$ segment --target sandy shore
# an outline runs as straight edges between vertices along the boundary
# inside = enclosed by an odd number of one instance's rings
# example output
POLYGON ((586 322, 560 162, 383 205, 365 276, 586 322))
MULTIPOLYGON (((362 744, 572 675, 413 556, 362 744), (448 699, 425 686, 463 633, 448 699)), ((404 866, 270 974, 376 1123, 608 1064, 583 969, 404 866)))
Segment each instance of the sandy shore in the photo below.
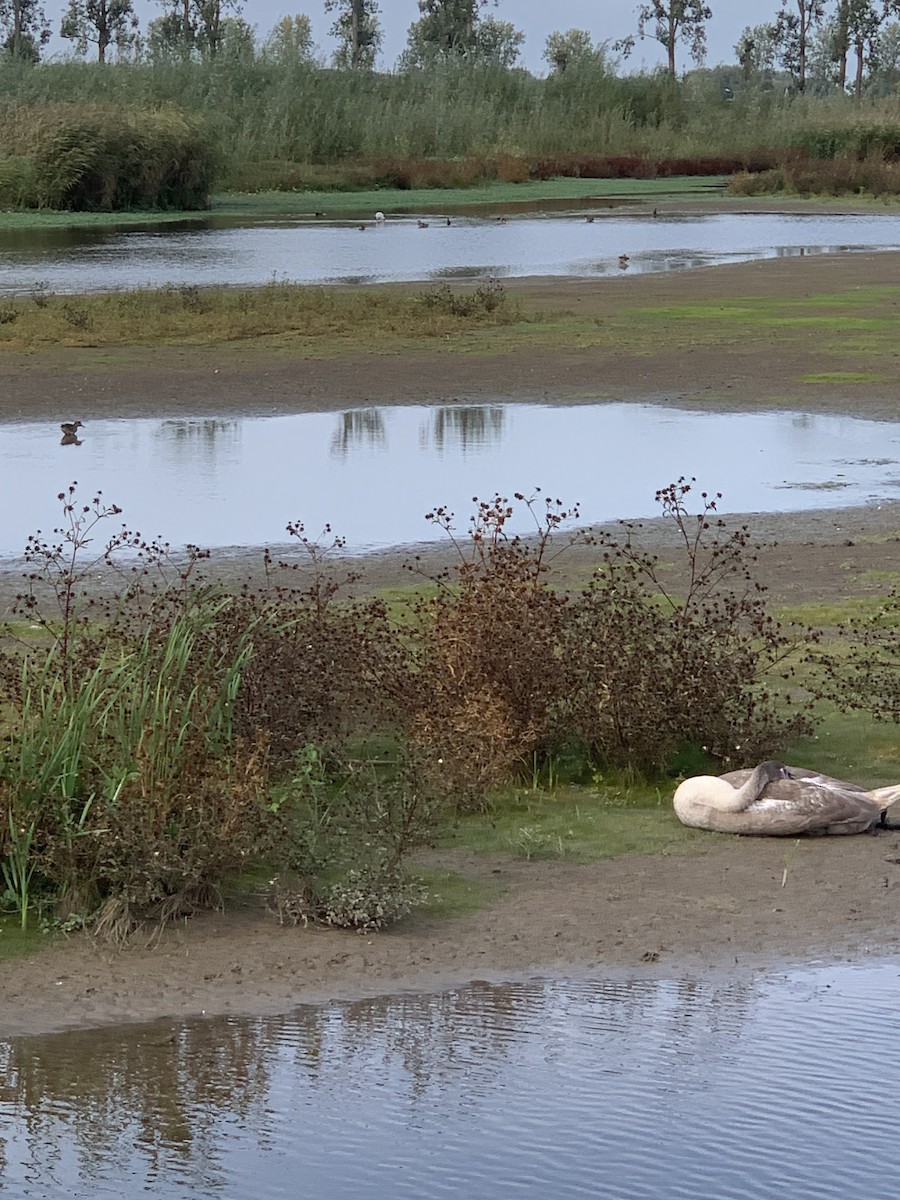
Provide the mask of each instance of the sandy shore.
POLYGON ((472 916, 441 920, 412 917, 383 933, 368 935, 309 928, 284 928, 257 912, 207 913, 169 931, 158 947, 111 950, 80 937, 50 946, 34 957, 6 963, 0 980, 0 1037, 169 1016, 274 1013, 300 1002, 391 993, 403 989, 434 990, 476 979, 503 979, 556 971, 622 971, 667 977, 733 969, 770 969, 791 963, 848 960, 897 952, 899 934, 895 920, 900 891, 900 837, 884 834, 794 841, 736 839, 728 843, 710 837, 709 846, 695 854, 630 858, 588 865, 442 854, 441 864, 492 888, 494 897, 488 908, 472 916))

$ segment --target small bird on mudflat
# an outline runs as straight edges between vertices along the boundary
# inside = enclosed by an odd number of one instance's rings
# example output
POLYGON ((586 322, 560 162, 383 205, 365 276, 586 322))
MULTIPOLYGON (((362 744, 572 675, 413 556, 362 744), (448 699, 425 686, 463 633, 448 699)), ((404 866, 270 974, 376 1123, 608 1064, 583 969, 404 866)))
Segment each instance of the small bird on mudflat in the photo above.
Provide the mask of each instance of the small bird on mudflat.
POLYGON ((74 436, 79 428, 83 427, 82 423, 79 419, 74 422, 67 422, 61 423, 60 428, 64 436, 74 436))

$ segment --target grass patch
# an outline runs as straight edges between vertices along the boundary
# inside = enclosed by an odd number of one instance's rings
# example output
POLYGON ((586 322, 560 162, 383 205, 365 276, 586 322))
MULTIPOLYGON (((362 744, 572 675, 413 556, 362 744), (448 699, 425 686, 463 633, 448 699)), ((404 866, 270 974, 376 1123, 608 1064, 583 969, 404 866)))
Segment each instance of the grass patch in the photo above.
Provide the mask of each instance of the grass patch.
POLYGON ((837 372, 820 372, 804 375, 798 377, 801 382, 812 383, 879 383, 888 381, 886 376, 875 372, 857 372, 839 371, 837 372))
POLYGON ((27 929, 22 930, 20 918, 16 915, 0 915, 0 962, 28 956, 46 947, 50 940, 47 935, 41 932, 36 923, 32 923, 27 929))
POLYGON ((468 188, 374 189, 352 192, 319 190, 258 192, 254 193, 227 192, 214 195, 208 211, 185 211, 73 212, 42 209, 0 211, 0 233, 45 229, 132 227, 136 225, 159 225, 184 222, 235 219, 246 223, 278 216, 286 218, 314 217, 319 212, 334 220, 370 217, 378 210, 399 215, 417 211, 441 211, 462 212, 484 208, 511 208, 572 201, 580 207, 593 199, 610 201, 719 198, 725 181, 723 176, 639 180, 560 178, 514 184, 499 182, 468 188))
POLYGON ((780 301, 763 300, 757 308, 744 307, 697 305, 670 306, 637 310, 636 315, 668 321, 715 321, 737 323, 771 329, 879 330, 896 328, 896 320, 880 316, 848 316, 844 311, 830 315, 812 315, 786 311, 780 301))
POLYGON ((880 610, 884 602, 883 594, 863 597, 849 597, 835 601, 812 601, 797 605, 785 605, 778 610, 778 618, 785 622, 831 629, 847 625, 854 621, 862 620, 873 616, 880 610))
POLYGON ((604 179, 561 177, 540 181, 486 183, 475 187, 402 189, 380 188, 353 192, 311 191, 244 193, 224 193, 214 196, 212 212, 218 215, 249 217, 253 216, 310 214, 323 211, 329 218, 352 217, 380 210, 387 214, 439 210, 463 211, 470 208, 531 205, 536 206, 548 201, 627 200, 718 197, 727 181, 727 176, 702 176, 647 179, 604 179))
MULTIPOLYGON (((893 310, 900 301, 900 287, 875 287, 796 300, 783 300, 773 296, 724 299, 714 304, 704 302, 636 308, 627 314, 637 329, 657 346, 739 345, 743 351, 753 345, 770 347, 774 341, 782 340, 798 351, 806 346, 817 353, 874 356, 895 356, 897 319, 893 310)), ((895 377, 868 369, 860 372, 817 373, 804 377, 804 381, 881 382, 895 377)))
POLYGON ((619 787, 602 785, 599 789, 569 786, 550 791, 515 790, 496 798, 489 812, 469 814, 459 819, 440 841, 443 846, 463 846, 482 854, 507 855, 527 859, 559 859, 584 863, 631 854, 685 852, 697 841, 696 832, 681 827, 669 805, 671 791, 667 785, 638 785, 619 787))
POLYGON ((112 230, 120 227, 125 228, 148 225, 154 226, 191 221, 206 221, 211 213, 207 211, 153 211, 147 210, 107 212, 76 212, 65 210, 0 210, 0 234, 45 230, 80 228, 99 228, 112 230))
POLYGON ((321 352, 408 347, 409 339, 455 339, 480 327, 515 324, 523 320, 517 304, 510 300, 501 284, 487 281, 456 293, 447 288, 425 288, 419 292, 373 289, 312 288, 277 281, 260 288, 202 288, 187 286, 117 292, 76 297, 58 296, 40 288, 28 298, 9 299, 0 304, 0 349, 20 350, 57 346, 88 348, 101 346, 200 345, 249 339, 290 338, 280 346, 288 350, 318 345, 321 352))
POLYGON ((453 918, 464 917, 487 908, 504 892, 504 884, 498 879, 475 879, 467 878, 454 871, 422 869, 415 872, 421 878, 428 892, 428 900, 416 910, 425 917, 440 918, 453 918))
POLYGON ((833 707, 823 706, 821 722, 815 734, 798 740, 785 752, 785 760, 797 765, 809 766, 838 778, 848 779, 863 786, 876 787, 900 779, 900 738, 893 722, 880 722, 868 713, 838 713, 833 707))

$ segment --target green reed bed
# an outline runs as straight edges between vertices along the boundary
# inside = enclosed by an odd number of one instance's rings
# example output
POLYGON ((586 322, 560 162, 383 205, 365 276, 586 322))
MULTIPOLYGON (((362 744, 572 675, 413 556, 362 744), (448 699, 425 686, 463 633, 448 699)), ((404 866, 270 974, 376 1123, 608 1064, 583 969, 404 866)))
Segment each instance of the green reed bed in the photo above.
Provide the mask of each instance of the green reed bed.
MULTIPOLYGON (((606 64, 587 64, 541 79, 524 71, 464 63, 394 74, 324 69, 307 63, 277 63, 253 56, 244 61, 158 62, 153 64, 49 62, 27 67, 9 60, 0 64, 0 130, 19 131, 65 109, 86 135, 83 144, 103 171, 121 152, 111 131, 133 122, 128 114, 142 114, 128 139, 145 149, 135 133, 156 122, 190 122, 198 162, 217 165, 218 184, 235 190, 445 186, 469 186, 489 178, 516 181, 556 174, 655 174, 655 163, 696 160, 686 171, 704 173, 700 161, 717 157, 732 164, 705 171, 772 168, 794 153, 834 157, 863 152, 888 153, 898 121, 896 100, 859 104, 845 97, 784 96, 746 85, 727 101, 715 80, 698 74, 680 82, 657 72, 619 76, 606 64), (595 166, 602 159, 634 160, 627 172, 595 166), (110 118, 98 124, 89 114, 104 111, 110 118)), ((12 204, 33 192, 29 162, 35 151, 25 137, 0 134, 0 184, 12 204)), ((58 158, 68 168, 76 164, 75 146, 64 137, 58 158)), ((42 154, 45 195, 50 157, 42 154)))
POLYGON ((51 103, 33 108, 19 102, 0 105, 0 207, 28 207, 58 209, 111 211, 133 209, 205 209, 217 170, 216 150, 200 119, 173 108, 143 109, 131 103, 121 106, 86 103, 51 103))
POLYGON ((229 62, 130 64, 47 63, 27 72, 8 62, 0 70, 0 99, 35 108, 61 103, 154 109, 175 103, 183 112, 204 118, 227 154, 226 178, 243 174, 243 163, 318 164, 344 162, 349 170, 361 158, 459 159, 474 155, 567 153, 632 154, 653 157, 740 152, 771 144, 771 120, 748 121, 748 111, 711 99, 697 103, 686 90, 657 74, 619 78, 605 70, 574 71, 540 80, 525 72, 462 64, 396 75, 259 62, 229 62), (714 125, 709 121, 711 107, 718 115, 714 125))

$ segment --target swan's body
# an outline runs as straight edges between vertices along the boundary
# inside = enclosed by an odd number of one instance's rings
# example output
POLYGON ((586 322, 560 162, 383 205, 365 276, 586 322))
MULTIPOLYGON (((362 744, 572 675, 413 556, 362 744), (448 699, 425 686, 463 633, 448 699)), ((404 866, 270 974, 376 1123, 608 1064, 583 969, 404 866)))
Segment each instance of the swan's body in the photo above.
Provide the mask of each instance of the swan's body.
POLYGON ((384 212, 379 210, 375 214, 374 220, 379 224, 385 223, 386 219, 384 212))
POLYGON ((864 832, 879 822, 884 811, 900 798, 900 784, 867 791, 856 785, 811 771, 774 762, 765 762, 753 769, 734 771, 719 777, 700 776, 687 779, 677 788, 673 800, 676 814, 683 824, 716 831, 759 836, 793 836, 806 833, 849 834, 864 832))

